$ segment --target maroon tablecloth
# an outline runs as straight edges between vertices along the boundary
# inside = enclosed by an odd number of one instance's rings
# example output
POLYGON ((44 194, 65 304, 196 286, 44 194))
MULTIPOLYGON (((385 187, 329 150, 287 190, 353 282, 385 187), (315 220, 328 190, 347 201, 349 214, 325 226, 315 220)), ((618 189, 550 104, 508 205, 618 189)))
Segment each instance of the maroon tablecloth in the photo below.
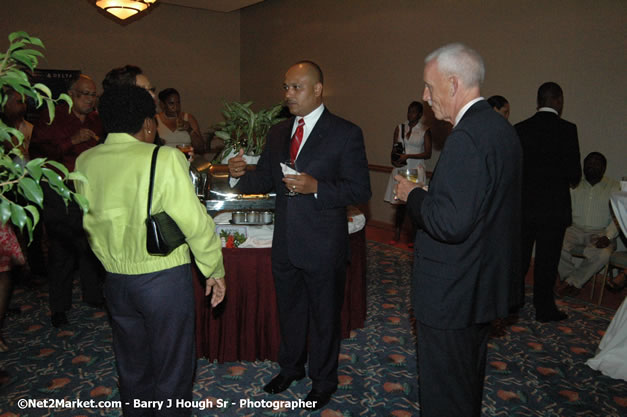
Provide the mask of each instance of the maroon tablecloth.
MULTIPOLYGON (((201 281, 195 275, 196 325, 196 348, 198 357, 206 357, 211 361, 228 362, 232 361, 277 360, 280 339, 276 299, 271 267, 271 248, 242 248, 228 249, 224 248, 223 252, 227 283, 227 294, 224 301, 214 309, 210 306, 208 298, 204 296, 204 288, 201 281)), ((341 315, 343 337, 347 337, 352 329, 363 327, 366 316, 366 254, 365 231, 363 230, 350 235, 351 261, 347 269, 346 290, 341 315)))

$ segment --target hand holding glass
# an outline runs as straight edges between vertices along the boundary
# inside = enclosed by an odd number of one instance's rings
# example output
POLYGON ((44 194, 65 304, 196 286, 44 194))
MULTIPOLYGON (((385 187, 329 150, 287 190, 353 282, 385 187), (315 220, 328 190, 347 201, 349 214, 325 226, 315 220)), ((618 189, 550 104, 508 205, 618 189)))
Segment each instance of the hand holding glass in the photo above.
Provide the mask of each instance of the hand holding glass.
MULTIPOLYGON (((295 162, 290 159, 290 160, 285 161, 282 163, 286 166, 281 168, 282 169, 284 176, 288 174, 299 175, 298 171, 297 170, 295 162)), ((288 187, 288 192, 287 190, 286 195, 291 197, 299 194, 298 192, 294 191, 295 187, 293 184, 290 188, 286 183, 286 187, 288 187)))

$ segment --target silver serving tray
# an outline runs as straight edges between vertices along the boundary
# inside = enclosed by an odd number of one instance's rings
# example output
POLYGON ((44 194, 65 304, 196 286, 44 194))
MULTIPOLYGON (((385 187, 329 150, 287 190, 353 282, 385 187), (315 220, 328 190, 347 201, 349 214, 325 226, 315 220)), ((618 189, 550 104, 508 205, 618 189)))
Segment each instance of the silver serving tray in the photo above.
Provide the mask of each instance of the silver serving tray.
POLYGON ((232 219, 228 221, 231 223, 229 224, 238 225, 248 225, 253 226, 268 225, 273 223, 273 221, 265 222, 249 222, 245 221, 241 222, 237 222, 232 219))
POLYGON ((275 195, 271 195, 267 198, 261 199, 222 199, 224 200, 216 199, 208 199, 204 202, 208 212, 246 210, 253 210, 262 211, 275 209, 276 199, 275 195))

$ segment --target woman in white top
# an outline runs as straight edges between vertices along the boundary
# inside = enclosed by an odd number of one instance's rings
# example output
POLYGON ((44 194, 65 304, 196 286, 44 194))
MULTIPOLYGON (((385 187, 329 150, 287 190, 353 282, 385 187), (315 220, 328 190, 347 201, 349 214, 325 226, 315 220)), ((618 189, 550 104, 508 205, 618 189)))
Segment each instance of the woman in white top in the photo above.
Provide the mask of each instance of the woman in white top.
MULTIPOLYGON (((393 163, 396 167, 391 172, 386 191, 384 201, 396 205, 395 238, 389 242, 392 246, 400 240, 400 234, 405 215, 405 204, 399 201, 394 199, 394 191, 395 182, 394 177, 403 168, 418 169, 418 182, 425 182, 425 160, 431 158, 431 132, 420 120, 423 115, 423 105, 419 102, 415 101, 409 104, 407 112, 407 122, 403 123, 396 127, 393 138, 393 146, 401 142, 404 151, 398 155, 398 159, 393 163)), ((413 240, 414 236, 412 236, 409 246, 413 246, 413 240)))
POLYGON ((189 145, 193 147, 196 154, 204 152, 204 144, 202 136, 200 132, 198 123, 193 115, 181 111, 181 107, 180 96, 177 90, 173 88, 167 88, 159 93, 158 97, 162 111, 157 114, 158 128, 159 136, 166 146, 175 147, 189 145))

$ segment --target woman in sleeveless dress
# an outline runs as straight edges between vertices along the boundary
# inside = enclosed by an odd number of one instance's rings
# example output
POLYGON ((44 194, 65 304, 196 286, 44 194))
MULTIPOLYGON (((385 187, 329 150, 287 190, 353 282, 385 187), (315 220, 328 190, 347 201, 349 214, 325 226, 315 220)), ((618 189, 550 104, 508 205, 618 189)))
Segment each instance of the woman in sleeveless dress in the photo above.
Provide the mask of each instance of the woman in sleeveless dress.
MULTIPOLYGON (((405 204, 394 198, 394 187, 396 183, 394 177, 401 169, 418 169, 418 182, 424 183, 426 179, 425 161, 431 157, 431 131, 420 120, 423 115, 423 105, 419 102, 415 101, 409 104, 407 112, 407 122, 401 124, 396 127, 393 138, 393 145, 399 143, 403 145, 404 153, 401 154, 396 162, 397 167, 393 169, 390 175, 384 199, 387 202, 396 206, 395 234, 394 239, 388 243, 394 246, 400 239, 400 235, 405 216, 405 204)), ((409 247, 413 246, 413 231, 409 247)))
POLYGON ((177 90, 173 88, 167 88, 158 94, 159 99, 162 110, 157 116, 159 136, 166 146, 178 147, 192 146, 195 154, 204 153, 204 143, 203 138, 200 132, 198 123, 193 115, 181 111, 181 107, 180 96, 177 90))

